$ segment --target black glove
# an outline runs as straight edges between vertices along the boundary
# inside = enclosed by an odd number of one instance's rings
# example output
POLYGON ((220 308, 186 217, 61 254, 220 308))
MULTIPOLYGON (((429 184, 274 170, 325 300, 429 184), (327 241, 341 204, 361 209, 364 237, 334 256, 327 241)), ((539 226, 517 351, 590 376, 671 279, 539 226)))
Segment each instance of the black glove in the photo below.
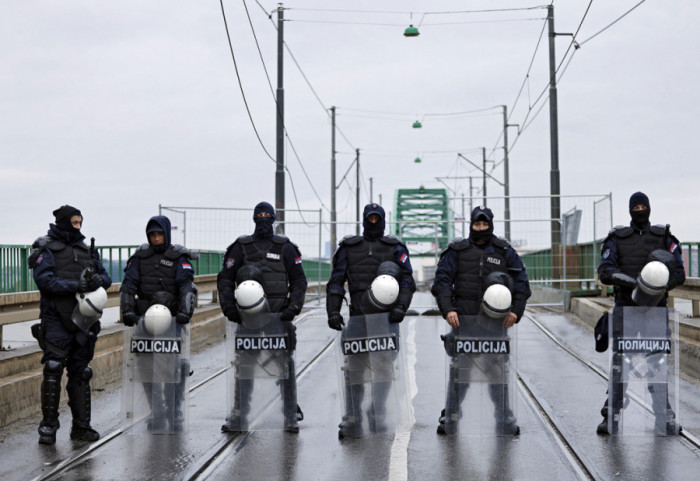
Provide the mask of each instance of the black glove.
POLYGON ((300 311, 296 305, 292 304, 282 310, 280 314, 280 320, 284 322, 288 322, 293 320, 293 319, 300 311))
POLYGON ((176 317, 176 322, 179 324, 188 324, 190 321, 190 317, 187 313, 181 312, 179 312, 176 317))
POLYGON ((330 328, 336 330, 341 331, 345 324, 342 315, 338 312, 332 312, 328 319, 328 324, 330 328))
POLYGON ((621 272, 617 272, 611 275, 612 284, 616 286, 622 287, 633 288, 637 286, 636 280, 630 276, 621 272))
POLYGON ((101 276, 97 274, 92 274, 94 275, 89 276, 87 282, 87 286, 89 291, 91 292, 96 290, 103 285, 103 279, 101 276))
POLYGON ((125 326, 129 326, 130 327, 135 325, 138 323, 139 317, 135 312, 127 311, 129 312, 124 312, 122 315, 122 319, 125 326))
POLYGON ((227 310, 224 314, 229 321, 232 322, 236 323, 240 323, 241 321, 240 315, 238 309, 234 307, 233 309, 227 310))
POLYGON ((86 276, 83 275, 82 274, 77 282, 77 292, 79 293, 90 292, 88 280, 87 280, 86 276))
POLYGON ((390 313, 389 317, 389 321, 392 323, 398 323, 402 322, 406 314, 406 312, 402 306, 398 305, 393 308, 393 309, 390 313))

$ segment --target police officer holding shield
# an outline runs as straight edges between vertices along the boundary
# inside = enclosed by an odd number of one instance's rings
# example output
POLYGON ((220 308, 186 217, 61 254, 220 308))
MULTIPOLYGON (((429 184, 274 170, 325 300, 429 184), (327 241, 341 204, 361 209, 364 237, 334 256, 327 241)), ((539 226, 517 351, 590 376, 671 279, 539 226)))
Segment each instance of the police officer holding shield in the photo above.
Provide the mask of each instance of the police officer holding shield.
MULTIPOLYGON (((274 208, 267 202, 260 202, 255 206, 253 214, 255 229, 252 235, 243 235, 228 247, 224 256, 223 267, 217 277, 217 285, 222 311, 229 321, 236 323, 242 323, 240 308, 236 299, 236 290, 239 285, 247 281, 255 281, 261 284, 271 313, 278 313, 289 342, 287 353, 289 375, 282 385, 285 430, 292 433, 299 432, 298 421, 304 418, 297 404, 296 393, 296 379, 293 354, 296 346, 296 328, 292 321, 301 311, 304 303, 307 286, 307 280, 302 267, 301 254, 297 246, 284 236, 274 234, 273 227, 276 217, 274 208)), ((252 380, 236 380, 236 393, 233 411, 221 429, 225 432, 235 432, 248 430, 246 416, 250 409, 250 402, 253 385, 252 380)))
POLYGON ((39 444, 55 445, 57 431, 60 426, 58 412, 61 389, 61 378, 65 367, 68 378, 66 387, 73 420, 70 435, 71 439, 91 442, 99 439, 99 433, 90 426, 91 414, 91 399, 90 380, 93 374, 89 364, 93 357, 97 336, 100 331, 99 317, 106 301, 105 291, 111 284, 111 280, 101 263, 93 244, 91 249, 84 242, 85 237, 81 232, 83 218, 79 209, 69 205, 64 205, 53 212, 56 222, 51 224, 47 236, 39 237, 33 244, 33 249, 29 257, 29 265, 33 270, 33 276, 41 294, 40 305, 41 324, 33 326, 32 331, 44 352, 41 362, 44 366, 41 390, 42 411, 43 417, 39 427, 39 444), (103 302, 95 308, 93 317, 81 315, 79 307, 91 294, 99 292, 103 302))
MULTIPOLYGON (((150 218, 146 227, 147 243, 142 244, 127 262, 124 279, 120 288, 120 304, 122 320, 125 326, 134 326, 141 320, 148 309, 155 304, 165 306, 175 318, 177 325, 176 334, 180 337, 185 325, 189 323, 196 306, 197 287, 194 283, 194 272, 191 261, 199 258, 198 254, 180 245, 171 243, 171 223, 168 217, 159 215, 150 218)), ((180 380, 177 384, 144 383, 144 389, 153 414, 148 426, 150 430, 159 431, 167 428, 163 424, 167 418, 171 431, 179 431, 183 429, 182 403, 184 399, 185 377, 189 375, 189 361, 182 358, 179 366, 180 380), (172 388, 176 392, 169 392, 172 388)))
MULTIPOLYGON (((445 338, 446 349, 451 357, 455 355, 451 346, 460 325, 459 316, 476 316, 488 304, 483 302, 485 293, 491 285, 505 286, 512 292, 512 306, 508 305, 503 310, 502 326, 503 330, 511 327, 521 319, 531 293, 525 267, 519 256, 506 239, 494 235, 493 213, 487 206, 476 206, 471 213, 469 239, 454 239, 441 256, 437 266, 434 283, 431 289, 442 315, 453 329, 445 338)), ((455 374, 451 368, 448 384, 448 401, 437 430, 439 434, 455 434, 457 425, 450 420, 460 412, 460 405, 466 393, 466 387, 457 390, 455 374)), ((496 418, 497 432, 505 434, 519 434, 519 428, 508 405, 508 393, 494 385, 489 385, 489 394, 496 408, 496 418)))
MULTIPOLYGON (((621 328, 623 307, 631 306, 665 307, 667 303, 667 292, 685 282, 685 274, 680 243, 676 237, 671 234, 669 225, 651 225, 649 221, 651 208, 648 196, 642 192, 636 192, 629 198, 629 211, 631 218, 629 226, 617 226, 611 230, 603 244, 601 260, 598 270, 600 281, 604 284, 614 286, 615 304, 612 318, 614 334, 621 328), (649 295, 650 287, 641 274, 645 272, 645 267, 655 261, 662 263, 668 272, 666 285, 659 286, 658 295, 649 295)), ((621 382, 613 382, 613 405, 611 410, 607 397, 601 412, 603 420, 597 427, 597 434, 616 434, 617 422, 623 403, 625 385, 621 382), (611 413, 613 417, 612 423, 608 423, 611 413), (610 424, 614 432, 610 433, 610 424)), ((652 397, 652 407, 658 421, 666 422, 668 412, 673 419, 673 413, 667 403, 667 390, 659 385, 649 384, 648 389, 652 397)), ((612 380, 620 374, 623 354, 615 352, 613 356, 610 375, 612 380)), ((660 426, 670 434, 677 432, 678 427, 671 420, 667 426, 660 426)))
MULTIPOLYGON (((389 312, 389 323, 399 323, 403 321, 416 288, 407 248, 397 237, 384 234, 386 224, 384 208, 376 203, 366 204, 363 213, 363 232, 361 236, 347 236, 341 240, 333 259, 333 267, 330 279, 326 287, 327 294, 326 305, 329 327, 339 331, 343 330, 345 323, 340 311, 346 292, 344 286, 347 279, 350 296, 350 317, 383 312, 389 312), (389 305, 382 305, 379 292, 375 293, 370 290, 374 280, 386 275, 395 278, 399 286, 397 298, 389 305)), ((359 407, 363 398, 362 384, 350 386, 346 378, 346 411, 340 424, 339 437, 352 436, 359 436, 361 429, 359 407)), ((376 419, 374 424, 377 432, 381 432, 381 418, 376 411, 384 409, 390 385, 373 385, 373 408, 376 419)), ((348 325, 346 331, 353 326, 348 325)))

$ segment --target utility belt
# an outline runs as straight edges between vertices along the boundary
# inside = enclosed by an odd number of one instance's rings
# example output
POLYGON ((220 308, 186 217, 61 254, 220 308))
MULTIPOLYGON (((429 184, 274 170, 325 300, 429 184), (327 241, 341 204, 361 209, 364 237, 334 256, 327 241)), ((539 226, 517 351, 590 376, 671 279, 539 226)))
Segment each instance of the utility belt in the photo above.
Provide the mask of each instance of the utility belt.
POLYGON ((60 349, 52 344, 47 342, 45 338, 45 330, 42 322, 31 325, 31 331, 32 335, 37 341, 40 347, 44 352, 49 351, 64 359, 68 357, 68 352, 64 350, 60 349))

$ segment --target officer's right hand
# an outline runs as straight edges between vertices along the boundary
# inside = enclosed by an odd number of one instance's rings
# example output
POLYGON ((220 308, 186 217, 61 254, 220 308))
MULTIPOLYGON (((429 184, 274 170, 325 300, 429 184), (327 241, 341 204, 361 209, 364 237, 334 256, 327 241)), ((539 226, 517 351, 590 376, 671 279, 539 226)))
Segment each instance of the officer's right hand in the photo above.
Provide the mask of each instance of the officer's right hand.
POLYGON ((128 311, 130 312, 124 312, 122 315, 122 319, 125 326, 129 326, 129 327, 133 326, 137 324, 139 319, 139 316, 134 312, 128 311))
POLYGON ((240 314, 237 308, 234 308, 227 310, 224 314, 229 322, 240 323, 241 321, 240 314))
POLYGON ((328 324, 330 328, 336 330, 341 331, 344 325, 345 325, 343 319, 342 315, 338 312, 332 312, 328 319, 328 324))
POLYGON ((637 281, 630 276, 621 272, 617 272, 611 275, 612 284, 616 286, 622 287, 633 288, 637 286, 637 281))

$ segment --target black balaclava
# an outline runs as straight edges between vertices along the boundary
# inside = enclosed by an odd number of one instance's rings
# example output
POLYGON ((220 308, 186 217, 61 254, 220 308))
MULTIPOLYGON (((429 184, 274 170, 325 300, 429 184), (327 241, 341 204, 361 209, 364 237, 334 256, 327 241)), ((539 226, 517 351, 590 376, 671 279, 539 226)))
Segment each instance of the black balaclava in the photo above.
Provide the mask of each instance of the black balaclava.
POLYGON ((470 233, 469 237, 475 244, 480 245, 484 244, 490 240, 494 230, 493 219, 493 213, 488 207, 482 206, 477 206, 472 210, 470 221, 470 233), (473 230, 473 224, 480 220, 488 222, 489 226, 488 230, 478 231, 473 230))
POLYGON ((631 217, 631 225, 641 230, 647 227, 649 223, 650 211, 650 203, 647 195, 642 192, 636 192, 631 195, 629 202, 629 210, 631 217), (639 211, 632 211, 633 207, 637 205, 643 205, 647 207, 647 209, 639 211))
POLYGON ((276 219, 275 211, 271 204, 264 202, 260 202, 254 207, 253 219, 255 223, 255 229, 253 235, 254 237, 263 238, 268 238, 272 237, 274 233, 273 228, 273 224, 276 219), (264 212, 269 213, 272 217, 257 217, 258 214, 264 212))
POLYGON ((55 225, 58 230, 62 232, 66 240, 72 242, 76 240, 84 238, 79 229, 74 228, 71 222, 71 218, 76 215, 82 216, 81 211, 73 206, 68 205, 64 205, 52 212, 56 220, 55 225))
POLYGON ((366 205, 363 212, 363 237, 368 240, 375 240, 380 238, 384 235, 385 225, 385 211, 381 206, 375 203, 371 203, 366 205), (371 223, 368 219, 371 214, 376 214, 380 216, 380 220, 375 223, 371 223))
POLYGON ((146 233, 148 241, 151 246, 156 253, 164 253, 171 244, 171 223, 168 217, 164 216, 154 216, 149 219, 146 228, 146 233), (150 239, 148 239, 148 234, 152 232, 164 232, 165 240, 164 244, 157 246, 150 244, 150 239))

